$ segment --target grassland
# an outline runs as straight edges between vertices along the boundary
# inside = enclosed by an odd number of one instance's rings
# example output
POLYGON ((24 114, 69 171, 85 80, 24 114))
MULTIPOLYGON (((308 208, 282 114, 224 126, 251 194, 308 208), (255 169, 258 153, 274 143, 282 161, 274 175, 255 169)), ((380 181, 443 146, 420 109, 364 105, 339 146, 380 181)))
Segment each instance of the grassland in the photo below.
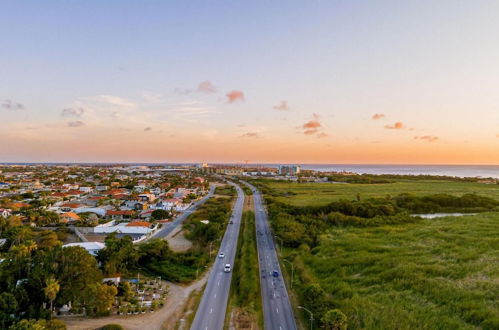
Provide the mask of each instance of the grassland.
POLYGON ((348 317, 348 329, 499 329, 499 211, 460 217, 450 217, 395 224, 379 224, 360 227, 346 224, 339 226, 330 224, 325 216, 311 212, 297 216, 296 208, 287 214, 286 207, 278 206, 273 201, 300 207, 324 205, 341 199, 356 200, 359 194, 362 199, 391 196, 407 193, 422 196, 444 193, 459 196, 471 193, 499 200, 499 186, 474 183, 431 180, 403 180, 394 183, 382 184, 358 184, 300 183, 278 182, 265 180, 258 183, 267 196, 272 225, 290 228, 304 228, 320 226, 319 239, 311 245, 302 243, 298 248, 286 247, 283 257, 295 263, 295 276, 294 289, 300 304, 311 306, 319 320, 326 310, 339 308, 348 317))
POLYGON ((332 298, 334 304, 348 316, 349 329, 471 329, 479 327, 485 329, 499 329, 499 213, 486 213, 475 216, 455 217, 427 220, 414 224, 368 228, 340 228, 332 230, 324 236, 321 243, 309 253, 288 250, 299 267, 302 281, 317 281, 332 298))
POLYGON ((283 182, 268 180, 263 180, 258 183, 267 187, 268 189, 267 193, 274 195, 277 201, 288 203, 297 206, 314 206, 323 205, 335 200, 344 199, 356 199, 358 193, 364 199, 374 197, 384 197, 388 195, 394 196, 403 193, 409 193, 420 196, 425 195, 443 193, 447 193, 453 195, 462 195, 468 193, 473 193, 494 198, 499 200, 499 185, 467 182, 459 182, 432 180, 401 180, 393 183, 379 184, 344 184, 322 183, 299 183, 283 182))

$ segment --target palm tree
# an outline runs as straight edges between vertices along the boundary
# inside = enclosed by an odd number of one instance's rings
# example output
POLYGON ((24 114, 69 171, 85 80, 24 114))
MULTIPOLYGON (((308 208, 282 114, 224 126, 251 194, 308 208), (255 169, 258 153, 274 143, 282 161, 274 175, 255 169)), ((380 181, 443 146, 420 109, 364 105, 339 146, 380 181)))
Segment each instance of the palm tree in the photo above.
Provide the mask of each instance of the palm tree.
POLYGON ((60 289, 60 285, 58 281, 53 277, 49 277, 45 282, 46 286, 43 290, 45 295, 50 301, 50 311, 53 312, 53 302, 55 299, 60 289))

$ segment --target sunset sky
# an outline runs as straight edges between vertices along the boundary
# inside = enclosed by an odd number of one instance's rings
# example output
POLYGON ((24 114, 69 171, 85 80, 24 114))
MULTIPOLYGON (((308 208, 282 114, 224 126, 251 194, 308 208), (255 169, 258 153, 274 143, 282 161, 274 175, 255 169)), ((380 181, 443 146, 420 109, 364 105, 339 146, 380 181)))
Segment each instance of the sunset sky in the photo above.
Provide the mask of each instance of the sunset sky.
POLYGON ((0 54, 0 162, 222 162, 279 163, 499 164, 499 1, 332 1, 189 1, 125 1, 121 0, 49 1, 0 1, 0 38, 3 48, 0 54))

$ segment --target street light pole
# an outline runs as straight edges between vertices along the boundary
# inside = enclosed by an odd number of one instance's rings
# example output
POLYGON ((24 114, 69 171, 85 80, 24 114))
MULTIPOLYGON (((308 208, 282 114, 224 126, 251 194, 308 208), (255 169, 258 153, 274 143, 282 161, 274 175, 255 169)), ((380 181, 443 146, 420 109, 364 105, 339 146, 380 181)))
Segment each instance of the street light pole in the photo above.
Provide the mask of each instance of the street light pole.
POLYGON ((313 313, 311 311, 306 308, 302 306, 298 306, 299 309, 302 309, 308 312, 310 316, 310 329, 312 330, 313 328, 313 320, 314 322, 313 313))
POLYGON ((281 259, 284 261, 290 264, 292 269, 292 274, 291 283, 290 287, 292 288, 293 287, 294 275, 294 264, 290 261, 285 259, 281 259))
POLYGON ((281 238, 276 235, 275 236, 274 234, 275 238, 279 239, 281 244, 280 245, 280 251, 282 254, 282 250, 283 242, 282 238, 281 238))

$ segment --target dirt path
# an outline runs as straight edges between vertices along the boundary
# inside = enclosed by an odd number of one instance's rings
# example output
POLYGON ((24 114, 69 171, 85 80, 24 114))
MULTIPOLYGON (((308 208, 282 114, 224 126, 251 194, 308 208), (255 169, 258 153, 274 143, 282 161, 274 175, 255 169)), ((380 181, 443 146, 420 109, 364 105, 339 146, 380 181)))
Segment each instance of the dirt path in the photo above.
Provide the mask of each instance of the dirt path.
POLYGON ((184 233, 182 226, 178 226, 175 230, 170 233, 166 238, 172 251, 177 252, 184 252, 188 250, 188 249, 192 247, 192 242, 185 238, 184 233))
POLYGON ((168 282, 169 288, 169 295, 163 308, 152 313, 148 313, 143 315, 119 316, 115 315, 107 317, 97 318, 71 318, 69 317, 61 318, 66 324, 68 329, 83 330, 92 329, 96 329, 110 323, 119 324, 128 330, 158 330, 163 329, 163 323, 167 320, 171 319, 173 315, 180 315, 189 297, 193 291, 201 289, 207 281, 209 272, 205 272, 207 273, 198 281, 188 286, 182 286, 168 282))

